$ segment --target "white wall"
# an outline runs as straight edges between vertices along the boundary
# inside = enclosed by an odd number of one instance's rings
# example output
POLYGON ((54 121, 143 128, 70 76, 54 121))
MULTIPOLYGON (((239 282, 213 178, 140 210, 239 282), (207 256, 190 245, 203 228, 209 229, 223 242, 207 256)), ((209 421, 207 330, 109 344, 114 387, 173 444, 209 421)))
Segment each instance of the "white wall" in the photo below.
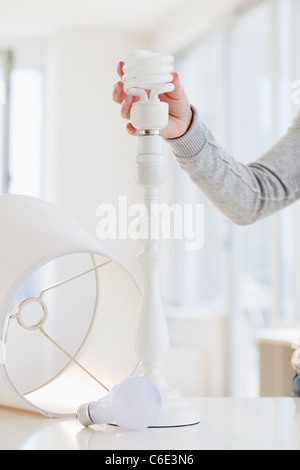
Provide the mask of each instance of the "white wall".
POLYGON ((47 42, 46 38, 39 38, 10 37, 5 37, 0 34, 0 50, 12 50, 14 55, 13 65, 16 67, 23 67, 44 68, 46 60, 46 56, 47 42))

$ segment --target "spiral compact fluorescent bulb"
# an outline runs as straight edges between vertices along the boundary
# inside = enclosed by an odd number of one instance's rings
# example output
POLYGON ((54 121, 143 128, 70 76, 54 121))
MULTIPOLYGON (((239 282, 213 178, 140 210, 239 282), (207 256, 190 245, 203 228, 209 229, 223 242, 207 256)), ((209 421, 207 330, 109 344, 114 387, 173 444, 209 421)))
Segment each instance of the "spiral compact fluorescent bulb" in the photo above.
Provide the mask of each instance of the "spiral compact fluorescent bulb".
POLYGON ((131 112, 131 122, 133 126, 141 131, 159 131, 167 126, 169 109, 168 104, 159 100, 159 95, 163 93, 167 93, 174 90, 173 79, 172 73, 174 69, 173 64, 174 60, 172 56, 168 55, 162 55, 148 51, 140 50, 128 53, 124 59, 124 77, 123 75, 124 90, 127 94, 139 97, 140 101, 132 105, 131 112))
POLYGON ((174 91, 173 78, 172 73, 174 69, 173 64, 174 58, 170 55, 162 55, 149 51, 140 50, 129 53, 124 60, 124 74, 123 78, 124 84, 124 89, 126 93, 134 96, 138 96, 143 100, 148 100, 148 93, 144 90, 150 90, 150 100, 157 100, 159 94, 174 91))

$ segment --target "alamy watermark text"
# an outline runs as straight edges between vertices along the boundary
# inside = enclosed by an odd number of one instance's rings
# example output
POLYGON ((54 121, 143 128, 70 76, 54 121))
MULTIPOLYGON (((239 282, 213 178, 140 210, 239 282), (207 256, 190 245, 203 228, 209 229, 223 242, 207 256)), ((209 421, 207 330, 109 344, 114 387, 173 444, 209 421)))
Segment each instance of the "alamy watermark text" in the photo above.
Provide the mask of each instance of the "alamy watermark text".
POLYGON ((112 239, 118 239, 145 240, 149 239, 158 240, 168 240, 172 239, 185 241, 185 250, 190 251, 202 250, 204 243, 204 204, 152 204, 149 212, 144 204, 134 204, 128 205, 128 200, 127 196, 120 196, 119 199, 118 209, 112 204, 100 204, 97 209, 96 215, 99 220, 95 231, 99 240, 112 239))

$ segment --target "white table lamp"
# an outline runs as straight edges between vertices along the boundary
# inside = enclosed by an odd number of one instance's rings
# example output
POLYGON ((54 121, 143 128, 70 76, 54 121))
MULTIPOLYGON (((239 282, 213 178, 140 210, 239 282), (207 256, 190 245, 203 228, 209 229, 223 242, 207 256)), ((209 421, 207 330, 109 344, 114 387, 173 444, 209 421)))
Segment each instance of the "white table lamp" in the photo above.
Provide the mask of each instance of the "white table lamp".
POLYGON ((144 280, 142 293, 133 275, 94 239, 86 233, 62 210, 42 200, 23 196, 0 196, 1 231, 0 241, 0 405, 34 411, 53 417, 75 416, 79 407, 85 421, 89 422, 84 403, 96 402, 98 407, 102 406, 102 399, 121 380, 138 373, 157 387, 160 395, 162 407, 153 427, 187 426, 200 422, 199 412, 170 387, 160 371, 169 346, 168 328, 160 293, 160 255, 159 239, 152 236, 152 229, 160 225, 157 216, 152 214, 152 203, 156 204, 165 176, 165 159, 163 153, 163 142, 160 132, 168 123, 168 105, 159 100, 159 94, 173 90, 171 70, 173 58, 169 56, 160 56, 147 51, 137 51, 126 56, 124 81, 126 93, 139 96, 141 100, 133 105, 131 123, 140 131, 135 169, 136 180, 143 192, 144 202, 149 215, 140 222, 148 227, 149 237, 143 240, 144 248, 140 256, 144 280))
POLYGON ((195 409, 175 390, 170 387, 161 371, 169 346, 169 338, 167 324, 163 305, 160 293, 160 263, 161 259, 160 242, 157 233, 161 233, 159 228, 161 223, 157 214, 152 208, 158 205, 159 190, 163 186, 165 178, 165 159, 163 151, 163 140, 159 132, 167 126, 169 110, 168 104, 159 100, 159 94, 174 91, 172 71, 173 71, 173 57, 168 55, 161 55, 148 51, 134 51, 126 56, 124 60, 124 73, 123 80, 126 93, 141 98, 134 103, 131 110, 131 123, 140 133, 137 146, 137 155, 135 165, 135 175, 137 183, 142 190, 147 216, 140 222, 143 226, 148 228, 148 237, 144 237, 143 243, 144 247, 140 257, 144 281, 138 327, 136 338, 136 350, 142 365, 142 373, 144 377, 152 381, 160 391, 162 399, 162 410, 156 422, 157 427, 183 426, 197 424, 200 420, 199 412, 195 409))

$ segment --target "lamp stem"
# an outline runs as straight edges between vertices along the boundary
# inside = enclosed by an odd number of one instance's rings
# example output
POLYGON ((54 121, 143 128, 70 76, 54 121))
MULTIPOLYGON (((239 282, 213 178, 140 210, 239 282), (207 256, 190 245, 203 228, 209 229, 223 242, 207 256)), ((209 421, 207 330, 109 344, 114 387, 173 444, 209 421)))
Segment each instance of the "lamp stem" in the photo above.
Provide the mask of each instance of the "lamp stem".
MULTIPOLYGON (((160 286, 161 257, 159 240, 152 239, 151 234, 149 239, 144 241, 143 246, 143 250, 139 255, 139 260, 142 268, 143 276, 143 293, 138 325, 138 329, 136 339, 136 350, 142 363, 145 378, 152 380, 157 386, 161 385, 162 376, 160 371, 169 348, 169 334, 163 305, 161 297, 160 286)), ((156 230, 158 225, 158 217, 152 217, 150 212, 148 219, 148 228, 150 235, 153 228, 156 230)), ((147 199, 144 204, 147 206, 147 199)))
POLYGON ((136 337, 136 350, 142 365, 144 377, 150 379, 159 387, 162 376, 160 371, 169 347, 169 336, 160 290, 160 276, 161 260, 159 234, 154 232, 159 232, 159 217, 153 213, 153 205, 158 203, 158 192, 164 181, 165 161, 162 151, 162 138, 158 135, 144 135, 138 137, 138 155, 136 159, 135 173, 136 181, 142 187, 144 203, 147 210, 146 217, 140 222, 146 230, 143 239, 143 249, 139 256, 141 266, 143 274, 143 292, 136 337))
POLYGON ((139 256, 143 274, 143 291, 135 342, 136 351, 141 362, 144 377, 150 380, 156 385, 162 396, 162 411, 154 427, 191 425, 199 422, 199 413, 190 406, 180 395, 177 391, 170 388, 161 371, 169 346, 169 335, 166 317, 160 291, 160 277, 161 259, 159 235, 160 231, 160 224, 158 212, 153 211, 154 204, 158 204, 159 189, 163 186, 165 179, 165 158, 163 154, 163 140, 160 135, 144 133, 138 137, 138 153, 135 166, 135 177, 138 184, 142 189, 144 201, 147 211, 147 216, 140 222, 146 224, 148 236, 143 240, 143 250, 139 256))

